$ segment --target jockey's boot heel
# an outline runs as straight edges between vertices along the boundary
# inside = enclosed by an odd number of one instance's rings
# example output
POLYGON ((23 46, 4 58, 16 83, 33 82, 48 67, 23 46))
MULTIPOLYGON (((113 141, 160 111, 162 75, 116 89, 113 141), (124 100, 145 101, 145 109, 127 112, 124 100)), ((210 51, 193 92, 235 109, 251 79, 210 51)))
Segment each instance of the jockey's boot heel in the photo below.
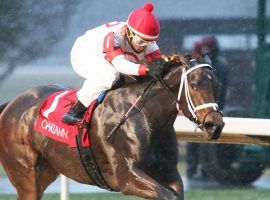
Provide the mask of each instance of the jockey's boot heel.
POLYGON ((81 121, 82 121, 82 120, 87 109, 82 103, 78 100, 63 117, 62 120, 62 122, 69 125, 73 125, 81 121))

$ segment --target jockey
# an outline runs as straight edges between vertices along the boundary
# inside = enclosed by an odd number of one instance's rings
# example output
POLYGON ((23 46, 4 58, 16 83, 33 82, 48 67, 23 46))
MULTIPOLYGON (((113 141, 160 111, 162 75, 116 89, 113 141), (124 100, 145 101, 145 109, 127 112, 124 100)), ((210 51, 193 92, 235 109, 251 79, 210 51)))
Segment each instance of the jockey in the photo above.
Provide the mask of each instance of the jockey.
POLYGON ((159 48, 155 41, 159 38, 160 31, 160 27, 158 19, 152 12, 154 7, 152 3, 146 3, 143 7, 137 9, 130 14, 126 22, 114 22, 108 23, 88 31, 77 39, 71 51, 71 63, 74 71, 84 78, 86 79, 82 87, 77 93, 78 100, 70 110, 63 116, 62 121, 67 124, 74 124, 81 121, 87 109, 93 100, 95 100, 99 95, 108 90, 116 83, 120 76, 120 73, 128 75, 143 76, 148 76, 152 77, 161 75, 163 65, 161 61, 161 56, 159 48))

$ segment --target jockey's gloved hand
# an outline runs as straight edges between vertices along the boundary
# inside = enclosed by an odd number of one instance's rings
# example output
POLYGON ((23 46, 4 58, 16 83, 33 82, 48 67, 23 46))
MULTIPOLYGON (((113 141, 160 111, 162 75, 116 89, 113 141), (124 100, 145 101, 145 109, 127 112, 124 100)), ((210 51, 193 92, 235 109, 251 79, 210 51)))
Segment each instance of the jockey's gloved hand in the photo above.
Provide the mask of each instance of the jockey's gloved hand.
POLYGON ((160 59, 156 59, 149 64, 147 68, 147 72, 148 76, 153 77, 163 77, 164 73, 164 70, 166 63, 162 58, 158 58, 160 59))

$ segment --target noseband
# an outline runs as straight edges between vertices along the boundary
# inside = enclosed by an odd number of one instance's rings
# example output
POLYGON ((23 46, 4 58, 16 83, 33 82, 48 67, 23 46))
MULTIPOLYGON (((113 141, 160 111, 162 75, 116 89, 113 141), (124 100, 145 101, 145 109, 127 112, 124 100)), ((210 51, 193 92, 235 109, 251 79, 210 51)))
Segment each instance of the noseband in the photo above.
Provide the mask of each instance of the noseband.
MULTIPOLYGON (((179 90, 176 101, 176 107, 179 112, 180 110, 179 103, 182 95, 183 89, 184 87, 186 101, 187 103, 188 109, 191 114, 190 118, 189 116, 188 118, 193 122, 197 124, 199 125, 197 126, 202 126, 204 123, 206 118, 210 113, 214 111, 218 111, 218 104, 216 103, 206 103, 201 105, 195 106, 191 98, 190 93, 188 87, 188 75, 193 71, 198 69, 199 68, 203 68, 205 67, 210 69, 213 70, 213 68, 208 64, 198 64, 193 67, 189 69, 186 72, 186 68, 184 68, 181 76, 181 80, 179 88, 179 90), (215 110, 207 112, 203 119, 203 123, 199 121, 197 115, 196 117, 196 113, 197 111, 211 107, 215 110)), ((169 86, 167 84, 166 85, 162 79, 159 79, 163 86, 164 85, 168 90, 169 88, 169 86)))

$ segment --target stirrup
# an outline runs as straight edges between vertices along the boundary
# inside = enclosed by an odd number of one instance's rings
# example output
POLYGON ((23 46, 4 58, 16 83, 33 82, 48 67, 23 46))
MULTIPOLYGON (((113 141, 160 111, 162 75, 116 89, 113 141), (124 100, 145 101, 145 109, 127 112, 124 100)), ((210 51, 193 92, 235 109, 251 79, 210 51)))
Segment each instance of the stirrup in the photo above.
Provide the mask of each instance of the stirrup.
POLYGON ((82 103, 78 100, 70 109, 62 118, 62 122, 69 125, 73 125, 77 123, 82 121, 85 113, 86 113, 87 109, 82 103))

